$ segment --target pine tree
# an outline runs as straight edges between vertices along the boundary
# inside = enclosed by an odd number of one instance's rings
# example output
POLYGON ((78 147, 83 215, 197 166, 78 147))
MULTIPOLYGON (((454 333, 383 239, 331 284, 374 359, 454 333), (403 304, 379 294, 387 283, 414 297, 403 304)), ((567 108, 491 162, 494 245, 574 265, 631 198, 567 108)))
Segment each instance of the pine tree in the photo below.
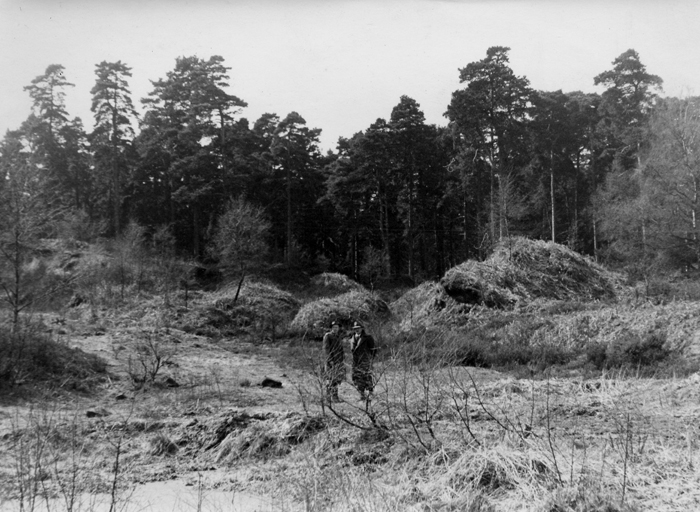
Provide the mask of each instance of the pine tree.
POLYGON ((120 61, 112 63, 104 61, 96 66, 97 81, 91 91, 92 103, 91 109, 94 114, 95 127, 90 137, 95 158, 97 186, 101 195, 106 196, 106 217, 109 218, 112 234, 117 235, 121 232, 123 223, 123 197, 130 165, 131 143, 135 135, 132 124, 137 118, 127 79, 132 76, 131 68, 120 61))
POLYGON ((524 166, 523 158, 527 153, 524 148, 525 136, 525 126, 530 105, 531 90, 527 78, 517 76, 508 65, 508 47, 492 47, 487 50, 487 58, 469 64, 460 70, 460 83, 467 83, 465 88, 454 92, 446 113, 455 132, 458 136, 461 150, 472 154, 474 161, 478 160, 488 171, 488 232, 492 242, 504 235, 506 213, 502 211, 503 202, 498 199, 499 182, 514 169, 524 166))

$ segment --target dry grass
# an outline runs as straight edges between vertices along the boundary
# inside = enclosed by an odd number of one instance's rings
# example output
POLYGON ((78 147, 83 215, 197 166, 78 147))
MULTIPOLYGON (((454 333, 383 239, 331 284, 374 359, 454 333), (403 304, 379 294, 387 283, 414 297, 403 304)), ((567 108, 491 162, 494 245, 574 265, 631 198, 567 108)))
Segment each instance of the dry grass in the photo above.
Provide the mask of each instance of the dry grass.
POLYGON ((409 332, 417 328, 422 329, 471 327, 482 324, 492 316, 492 310, 510 311, 546 317, 578 311, 600 308, 600 301, 614 301, 620 288, 620 277, 607 271, 587 258, 561 245, 516 237, 502 241, 486 261, 480 262, 469 260, 447 271, 439 283, 427 282, 409 291, 390 305, 400 332, 409 332))
MULTIPOLYGON (((299 303, 291 293, 287 292, 268 282, 250 280, 243 283, 237 302, 253 307, 259 307, 265 309, 276 309, 282 312, 290 312, 294 311, 299 307, 299 303)), ((211 298, 214 302, 215 306, 221 309, 226 309, 236 306, 233 302, 237 287, 237 282, 231 282, 223 287, 219 290, 211 294, 211 298)))
POLYGON ((113 465, 115 451, 123 453, 122 436, 118 433, 99 430, 75 411, 63 410, 53 404, 48 408, 30 409, 23 414, 18 413, 13 420, 10 432, 3 436, 0 442, 0 478, 4 484, 0 488, 0 506, 6 499, 13 507, 2 510, 65 510, 71 512, 82 510, 92 510, 97 501, 95 497, 101 493, 109 494, 107 501, 113 507, 123 507, 128 497, 128 486, 125 481, 126 464, 113 465))
POLYGON ((366 288, 350 278, 342 274, 325 272, 312 277, 310 283, 310 289, 307 293, 320 297, 325 296, 333 296, 338 295, 352 291, 362 291, 366 288))
POLYGON ((176 454, 178 450, 178 446, 164 433, 158 433, 149 440, 147 450, 150 455, 157 456, 167 456, 176 454))
POLYGON ((299 302, 292 294, 281 289, 270 283, 257 281, 248 281, 243 284, 238 299, 234 301, 238 283, 231 283, 212 293, 203 292, 193 303, 190 310, 176 320, 175 324, 188 332, 213 337, 247 334, 259 338, 269 337, 275 339, 280 330, 284 331, 299 307, 299 302))
MULTIPOLYGON (((83 475, 86 492, 93 492, 91 473, 104 477, 96 485, 104 490, 116 454, 115 438, 123 439, 123 461, 131 466, 130 479, 144 481, 217 464, 226 472, 226 484, 270 496, 276 494, 308 511, 433 511, 630 512, 640 510, 690 511, 700 508, 697 434, 693 426, 700 410, 699 378, 638 379, 639 365, 622 370, 603 369, 586 381, 586 371, 572 364, 555 371, 550 355, 570 352, 585 359, 589 347, 603 346, 603 357, 642 361, 656 345, 648 341, 665 340, 665 348, 691 361, 700 357, 700 308, 695 302, 654 305, 644 302, 590 303, 591 299, 606 299, 615 279, 583 259, 544 242, 517 242, 498 248, 489 265, 470 263, 464 281, 496 305, 515 307, 489 308, 482 304, 459 304, 439 283, 424 283, 391 304, 402 329, 396 336, 391 321, 368 322, 382 349, 375 367, 378 383, 371 403, 358 402, 349 382, 341 384, 341 403, 321 405, 317 374, 302 374, 298 401, 276 401, 236 373, 219 381, 213 366, 203 366, 202 381, 182 374, 183 389, 167 391, 154 389, 150 403, 146 394, 138 395, 140 420, 120 421, 115 414, 71 424, 21 428, 0 439, 0 451, 11 455, 10 462, 25 464, 17 470, 0 455, 0 478, 14 479, 13 485, 52 485, 73 474, 83 475), (487 365, 507 360, 521 362, 528 378, 459 366, 478 350, 487 365), (221 396, 258 392, 266 398, 249 404, 257 412, 222 411, 221 396), (44 453, 54 455, 39 467, 56 474, 50 483, 34 462, 44 453)), ((368 291, 356 290, 300 306, 296 298, 268 283, 251 281, 234 304, 235 285, 190 297, 190 309, 171 307, 154 298, 124 305, 108 327, 131 327, 120 334, 139 340, 137 329, 175 343, 182 332, 168 332, 168 323, 221 334, 258 332, 265 321, 284 329, 295 312, 294 327, 300 332, 314 332, 332 319, 380 318, 388 307, 368 291)), ((269 345, 255 355, 258 363, 271 352, 269 345)), ((305 357, 310 358, 308 344, 300 343, 305 357)))
MULTIPOLYGON (((654 338, 661 341, 664 349, 670 354, 683 358, 688 365, 697 365, 700 361, 700 304, 695 302, 679 302, 666 305, 653 305, 649 303, 633 304, 624 304, 591 310, 559 315, 532 335, 539 339, 547 338, 559 340, 562 345, 574 350, 584 351, 593 346, 603 347, 609 353, 624 349, 627 342, 632 343, 636 340, 640 342, 654 338)), ((678 371, 687 371, 683 364, 677 366, 678 371)))
POLYGON ((37 384, 50 389, 89 392, 106 379, 106 362, 94 354, 69 346, 67 340, 58 338, 46 332, 46 326, 38 322, 23 324, 21 328, 13 332, 8 326, 0 325, 0 393, 6 387, 11 388, 20 384, 37 384))
POLYGON ((426 282, 408 291, 390 304, 390 309, 394 317, 399 323, 399 331, 409 331, 417 327, 427 328, 448 325, 461 318, 470 311, 471 307, 459 303, 447 294, 441 284, 434 282, 426 282))
MULTIPOLYGON (((281 493, 306 504, 307 510, 443 510, 567 512, 666 510, 673 511, 694 510, 700 503, 700 472, 694 466, 697 456, 696 436, 690 430, 674 431, 684 420, 659 421, 680 412, 674 402, 677 389, 694 389, 695 383, 690 378, 671 382, 617 378, 604 378, 584 383, 557 379, 538 381, 514 379, 485 381, 477 371, 470 379, 466 370, 430 372, 434 380, 429 392, 437 411, 430 426, 435 438, 428 450, 417 441, 417 434, 407 419, 409 414, 418 417, 429 403, 426 397, 426 368, 415 367, 382 384, 394 390, 379 389, 372 406, 391 433, 388 439, 375 439, 337 425, 321 432, 287 454, 281 466, 267 467, 281 493), (389 404, 386 396, 407 397, 389 404), (467 434, 465 417, 472 434, 467 434)), ((346 405, 337 410, 356 420, 366 412, 346 405)), ((429 437, 427 423, 417 425, 419 434, 429 437)))
POLYGON ((215 457, 218 463, 229 465, 233 464, 242 459, 263 459, 283 456, 289 453, 294 446, 304 442, 310 437, 325 428, 324 417, 304 416, 297 413, 287 413, 275 418, 270 418, 263 421, 254 421, 244 429, 234 430, 226 436, 218 447, 215 457))
POLYGON ((291 324, 291 328, 297 332, 310 334, 315 337, 321 335, 328 327, 333 319, 349 326, 355 320, 365 321, 371 318, 387 316, 389 312, 387 304, 376 294, 363 290, 349 292, 330 298, 325 298, 310 302, 301 307, 291 324))
MULTIPOLYGON (((414 345, 406 358, 399 352, 377 366, 378 385, 369 410, 349 397, 354 395, 346 382, 341 387, 341 396, 348 400, 335 406, 339 416, 369 428, 368 411, 384 429, 358 430, 313 402, 309 404, 308 414, 224 412, 177 418, 177 411, 168 407, 167 420, 100 420, 100 436, 127 435, 124 456, 134 468, 158 460, 172 468, 181 463, 189 467, 210 467, 213 462, 229 470, 227 484, 269 496, 279 495, 307 510, 415 511, 436 510, 571 512, 659 510, 694 510, 700 502, 700 473, 697 469, 697 436, 688 421, 696 416, 700 397, 696 379, 655 380, 630 378, 610 373, 596 380, 554 379, 519 379, 492 371, 431 364, 414 345)), ((52 429, 51 440, 57 446, 68 446, 67 425, 52 429)), ((133 478, 157 478, 159 473, 137 472, 133 478)), ((90 437, 90 453, 95 453, 98 438, 90 437)), ((43 435, 25 437, 29 443, 39 443, 43 435)), ((5 448, 17 438, 0 439, 5 448)))
POLYGON ((490 258, 483 262, 468 261, 449 270, 440 282, 449 295, 459 302, 470 304, 483 304, 489 307, 509 307, 537 298, 568 300, 595 300, 615 298, 615 288, 618 278, 589 259, 563 246, 554 243, 516 237, 500 241, 490 258))

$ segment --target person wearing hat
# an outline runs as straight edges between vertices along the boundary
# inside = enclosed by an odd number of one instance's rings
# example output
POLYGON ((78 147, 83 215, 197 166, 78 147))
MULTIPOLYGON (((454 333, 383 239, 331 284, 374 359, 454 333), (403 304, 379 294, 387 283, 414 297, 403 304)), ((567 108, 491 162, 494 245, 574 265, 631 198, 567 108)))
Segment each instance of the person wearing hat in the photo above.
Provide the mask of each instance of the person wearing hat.
POLYGON ((374 381, 372 373, 372 365, 376 352, 375 341, 373 337, 365 332, 363 327, 359 322, 355 322, 352 328, 353 334, 350 340, 350 346, 353 358, 352 371, 352 377, 353 383, 361 395, 361 399, 367 400, 373 391, 374 385, 374 381))
POLYGON ((343 346, 340 334, 340 326, 336 320, 331 323, 331 330, 324 335, 323 340, 323 348, 326 359, 324 369, 324 378, 326 389, 326 399, 330 401, 340 401, 338 393, 338 387, 345 379, 344 353, 343 346))

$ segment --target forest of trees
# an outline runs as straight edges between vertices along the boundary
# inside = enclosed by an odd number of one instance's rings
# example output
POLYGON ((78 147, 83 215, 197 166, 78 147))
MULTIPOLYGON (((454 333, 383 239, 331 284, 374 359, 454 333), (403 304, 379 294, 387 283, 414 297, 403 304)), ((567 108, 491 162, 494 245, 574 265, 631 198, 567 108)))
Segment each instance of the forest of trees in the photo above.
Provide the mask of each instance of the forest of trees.
MULTIPOLYGON (((309 127, 300 113, 265 114, 252 123, 240 115, 247 102, 229 92, 229 70, 222 57, 180 57, 166 76, 152 81, 152 91, 142 100, 144 115, 139 117, 129 90, 130 67, 121 61, 97 63, 91 101, 95 127, 88 132, 79 118, 70 118, 63 101, 70 84, 63 66, 54 64, 25 87, 34 105, 25 122, 0 140, 0 200, 4 205, 4 229, 11 229, 13 197, 55 213, 46 218, 72 219, 74 232, 86 237, 116 237, 134 222, 151 234, 168 228, 180 254, 206 260, 216 253, 217 225, 229 205, 260 213, 267 237, 267 262, 343 272, 355 277, 370 269, 386 279, 409 277, 414 281, 438 277, 448 268, 468 258, 482 259, 500 238, 515 235, 556 241, 602 261, 642 273, 658 268, 688 270, 700 264, 698 213, 700 197, 700 100, 696 98, 660 98, 662 78, 649 73, 635 50, 628 50, 592 80, 601 87, 602 94, 533 90, 525 77, 517 76, 509 66, 509 47, 491 47, 484 58, 459 70, 460 85, 446 106, 447 126, 428 125, 417 101, 407 96, 363 131, 339 140, 335 151, 319 152, 319 129, 309 127)), ((56 236, 46 224, 44 236, 56 236)))

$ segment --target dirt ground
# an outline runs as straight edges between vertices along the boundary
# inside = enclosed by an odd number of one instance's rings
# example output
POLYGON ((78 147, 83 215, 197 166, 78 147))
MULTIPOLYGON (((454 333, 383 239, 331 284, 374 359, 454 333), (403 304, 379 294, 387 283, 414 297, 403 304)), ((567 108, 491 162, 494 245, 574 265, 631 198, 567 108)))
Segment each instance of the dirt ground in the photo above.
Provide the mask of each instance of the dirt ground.
MULTIPOLYGON (((483 466, 477 484, 471 475, 459 489, 453 473, 431 473, 417 462, 431 459, 426 453, 442 453, 445 460, 460 461, 456 440, 461 439, 479 455, 502 446, 535 453, 528 464, 540 457, 550 479, 562 487, 573 488, 596 471, 605 491, 645 510, 700 510, 700 463, 698 449, 700 405, 700 376, 672 379, 646 379, 611 373, 590 380, 575 372, 567 376, 534 375, 525 378, 478 368, 433 369, 428 387, 423 373, 409 377, 387 362, 377 364, 376 410, 403 397, 414 404, 404 410, 400 441, 371 437, 371 416, 348 381, 340 385, 341 402, 328 409, 320 404, 314 373, 298 362, 307 348, 297 345, 292 362, 282 343, 254 343, 231 339, 214 340, 170 328, 160 331, 159 348, 164 361, 153 384, 140 386, 131 379, 139 360, 134 343, 140 330, 127 324, 98 330, 70 321, 55 328, 55 335, 64 343, 101 356, 107 363, 107 378, 91 393, 56 391, 38 398, 4 400, 0 406, 0 472, 5 482, 17 481, 21 451, 35 445, 18 445, 18 440, 33 429, 63 431, 63 455, 75 444, 66 432, 77 432, 85 465, 95 477, 91 489, 106 493, 114 481, 115 455, 120 456, 119 486, 131 487, 154 482, 180 481, 196 486, 205 474, 208 488, 247 491, 260 495, 285 496, 307 510, 332 510, 328 500, 310 508, 308 495, 289 490, 295 471, 302 488, 309 462, 299 462, 311 452, 316 465, 370 474, 387 489, 394 489, 406 510, 448 510, 462 489, 477 490, 495 505, 474 510, 580 510, 546 507, 541 500, 528 503, 514 476, 484 477, 489 467, 483 466), (262 387, 265 378, 281 382, 281 387, 262 387), (315 433, 326 431, 325 441, 319 442, 315 433), (363 428, 353 428, 348 419, 363 428)), ((4 483, 6 500, 17 486, 4 483)), ((374 510, 400 510, 399 504, 374 510)), ((308 354, 318 349, 309 343, 308 354)))

